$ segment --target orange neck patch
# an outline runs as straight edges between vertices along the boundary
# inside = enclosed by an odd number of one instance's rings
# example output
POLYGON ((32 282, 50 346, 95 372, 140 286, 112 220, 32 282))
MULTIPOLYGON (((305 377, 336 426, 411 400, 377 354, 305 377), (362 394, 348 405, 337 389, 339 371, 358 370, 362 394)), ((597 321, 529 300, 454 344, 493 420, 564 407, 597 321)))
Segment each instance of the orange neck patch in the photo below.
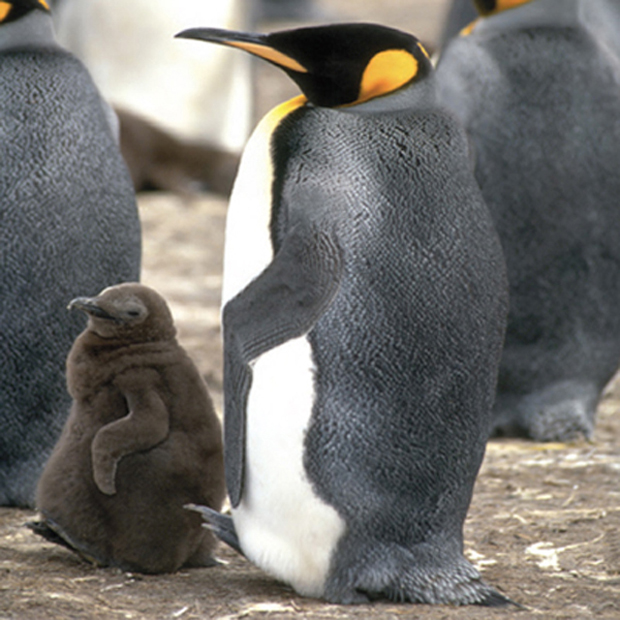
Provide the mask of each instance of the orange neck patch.
POLYGON ((39 0, 39 4, 41 4, 45 9, 49 11, 50 9, 49 4, 45 1, 47 0, 39 0))
POLYGON ((418 74, 418 61, 409 51, 396 49, 383 51, 375 55, 365 68, 362 78, 358 98, 349 105, 355 105, 394 91, 408 83, 418 74))
POLYGON ((1 22, 6 18, 12 7, 12 4, 5 2, 0 1, 0 22, 1 22))
POLYGON ((459 36, 467 36, 471 34, 475 28, 478 22, 477 18, 467 26, 462 29, 459 34, 459 36))
POLYGON ((303 95, 299 95, 276 106, 264 116, 260 123, 261 129, 270 133, 276 128, 283 119, 294 111, 307 103, 307 98, 303 95))

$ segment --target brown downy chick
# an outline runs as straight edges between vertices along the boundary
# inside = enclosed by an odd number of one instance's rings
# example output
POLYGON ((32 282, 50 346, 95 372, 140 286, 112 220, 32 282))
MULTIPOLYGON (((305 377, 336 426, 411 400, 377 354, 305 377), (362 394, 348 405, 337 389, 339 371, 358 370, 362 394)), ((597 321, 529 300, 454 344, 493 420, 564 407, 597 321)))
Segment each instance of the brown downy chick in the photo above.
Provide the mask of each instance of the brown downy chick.
POLYGON ((172 572, 183 566, 206 566, 213 563, 214 534, 202 528, 200 516, 183 508, 188 503, 206 504, 218 510, 225 496, 221 429, 205 385, 192 361, 176 341, 172 316, 163 298, 146 286, 130 283, 107 288, 98 297, 74 299, 68 308, 82 310, 89 316, 88 326, 75 341, 67 361, 68 388, 73 400, 71 413, 37 486, 37 506, 45 520, 32 528, 43 536, 65 544, 95 563, 148 573, 172 572))

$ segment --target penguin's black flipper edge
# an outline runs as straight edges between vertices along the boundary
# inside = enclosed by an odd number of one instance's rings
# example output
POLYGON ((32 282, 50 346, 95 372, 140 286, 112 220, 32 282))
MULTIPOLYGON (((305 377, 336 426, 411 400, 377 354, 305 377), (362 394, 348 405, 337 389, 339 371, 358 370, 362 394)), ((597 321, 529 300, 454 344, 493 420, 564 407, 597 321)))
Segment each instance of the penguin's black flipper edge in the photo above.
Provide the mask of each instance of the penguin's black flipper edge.
POLYGON ((300 337, 309 332, 334 298, 341 280, 342 260, 340 248, 333 235, 306 221, 291 228, 272 262, 263 272, 225 306, 223 313, 225 430, 226 443, 225 456, 227 486, 232 506, 238 506, 243 489, 245 450, 245 411, 252 380, 250 363, 266 352, 294 338, 300 337))
POLYGON ((197 512, 201 515, 204 521, 203 527, 207 527, 212 530, 215 535, 223 542, 242 555, 244 555, 240 545, 233 521, 231 517, 220 513, 206 506, 193 504, 187 504, 183 508, 197 512))

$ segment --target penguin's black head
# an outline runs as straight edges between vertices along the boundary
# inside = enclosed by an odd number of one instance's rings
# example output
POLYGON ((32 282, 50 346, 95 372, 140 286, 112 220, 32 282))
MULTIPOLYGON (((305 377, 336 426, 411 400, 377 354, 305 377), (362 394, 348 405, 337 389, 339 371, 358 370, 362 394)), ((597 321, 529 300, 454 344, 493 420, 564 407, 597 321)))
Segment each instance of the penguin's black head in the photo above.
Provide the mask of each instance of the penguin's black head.
POLYGON ((44 0, 12 0, 6 1, 0 0, 0 25, 18 20, 31 11, 37 9, 43 10, 49 12, 50 10, 49 4, 44 0))
POLYGON ((428 75, 432 69, 427 53, 416 38, 403 32, 379 25, 358 23, 303 28, 266 34, 252 34, 213 29, 192 29, 181 32, 177 36, 183 38, 200 39, 239 48, 263 58, 281 68, 296 82, 310 103, 318 106, 331 107, 357 104, 392 92, 428 75))
POLYGON ((504 11, 532 1, 533 0, 473 0, 479 13, 484 16, 490 15, 504 11))

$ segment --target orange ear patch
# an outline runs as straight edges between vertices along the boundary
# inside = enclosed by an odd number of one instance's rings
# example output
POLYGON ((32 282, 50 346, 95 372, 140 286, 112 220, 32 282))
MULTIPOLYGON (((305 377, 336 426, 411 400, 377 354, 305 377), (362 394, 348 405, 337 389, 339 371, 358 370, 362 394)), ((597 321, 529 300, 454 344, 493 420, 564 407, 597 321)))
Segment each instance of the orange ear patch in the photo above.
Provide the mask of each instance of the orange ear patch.
POLYGON ((0 22, 1 22, 6 18, 12 7, 12 4, 7 2, 0 1, 0 22))
POLYGON ((410 81, 418 74, 418 61, 409 51, 393 49, 380 52, 373 57, 366 67, 363 74, 358 98, 353 104, 361 103, 396 90, 410 81))
POLYGON ((41 4, 45 9, 49 11, 50 9, 49 4, 45 1, 47 0, 39 0, 39 4, 41 4))

